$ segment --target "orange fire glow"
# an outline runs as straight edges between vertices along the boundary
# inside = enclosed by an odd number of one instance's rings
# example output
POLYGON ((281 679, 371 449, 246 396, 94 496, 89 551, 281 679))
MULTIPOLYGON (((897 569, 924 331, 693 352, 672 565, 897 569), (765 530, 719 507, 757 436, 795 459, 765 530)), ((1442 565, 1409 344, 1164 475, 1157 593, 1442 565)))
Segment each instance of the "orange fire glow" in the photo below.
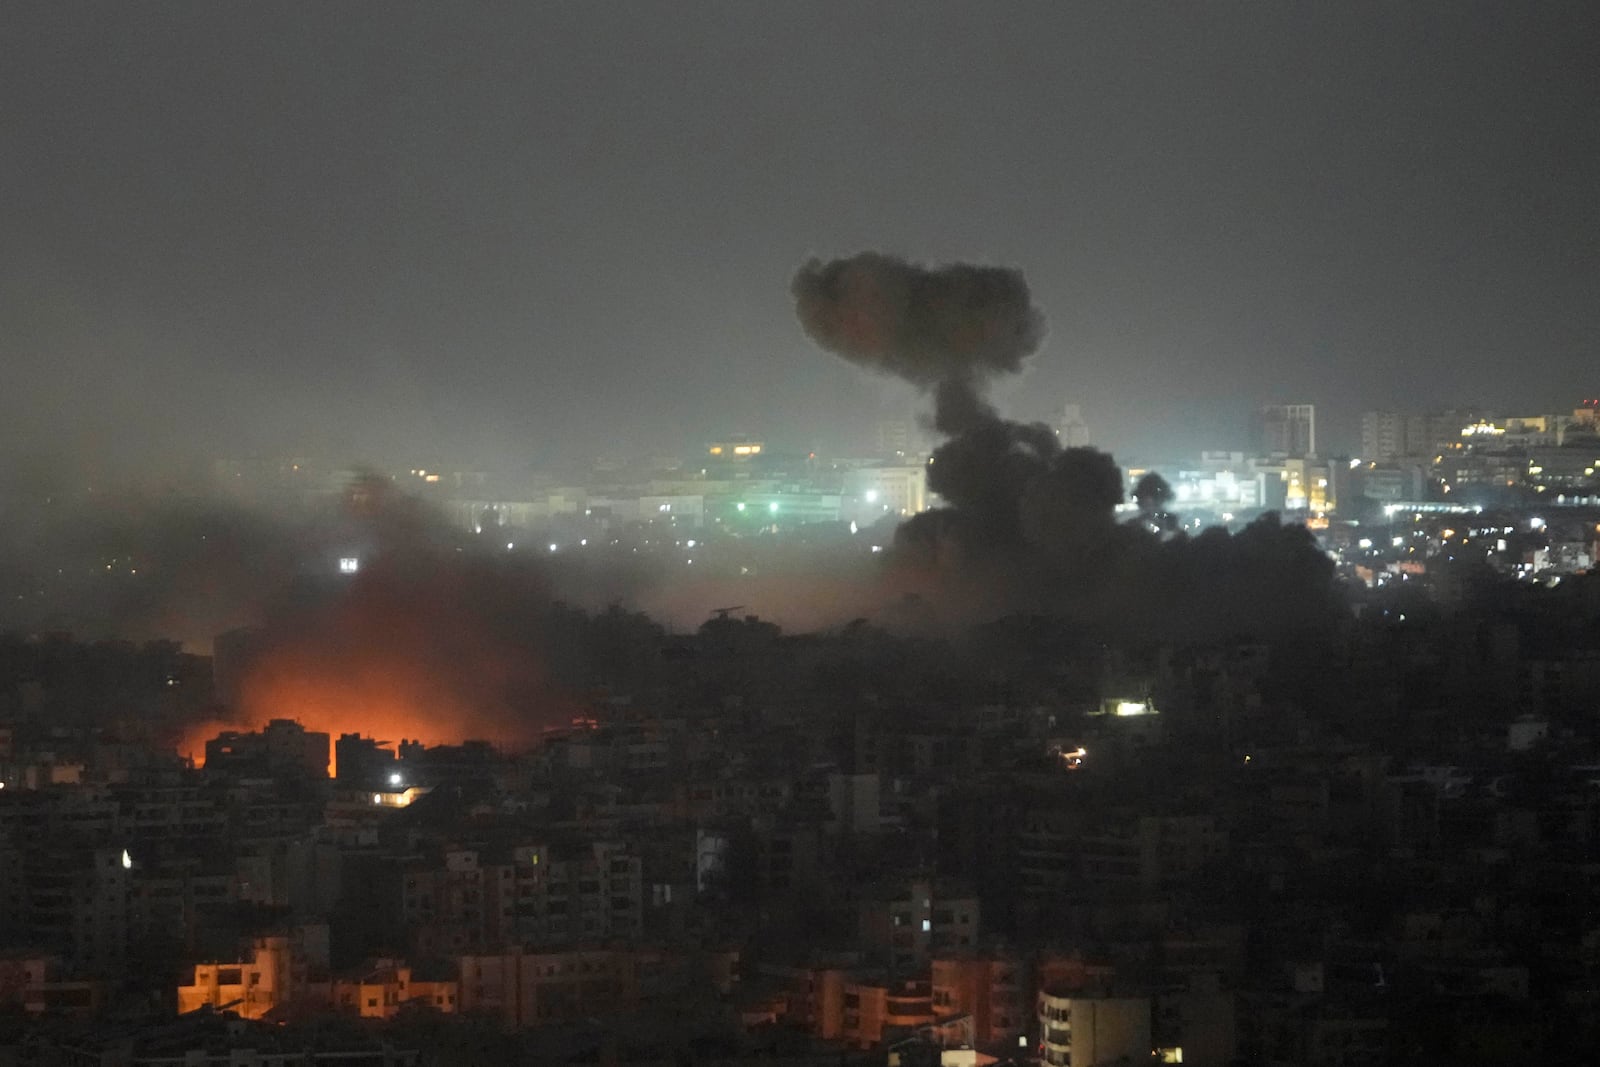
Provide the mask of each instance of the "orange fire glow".
POLYGON ((466 563, 416 556, 364 570, 345 595, 315 612, 285 622, 245 674, 235 715, 230 721, 199 723, 179 743, 180 752, 202 763, 205 742, 223 730, 257 731, 272 719, 292 719, 335 740, 343 733, 356 733, 397 744, 402 738, 433 745, 483 739, 508 750, 528 747, 548 724, 570 720, 576 706, 549 686, 542 667, 537 612, 540 590, 497 572, 466 563))

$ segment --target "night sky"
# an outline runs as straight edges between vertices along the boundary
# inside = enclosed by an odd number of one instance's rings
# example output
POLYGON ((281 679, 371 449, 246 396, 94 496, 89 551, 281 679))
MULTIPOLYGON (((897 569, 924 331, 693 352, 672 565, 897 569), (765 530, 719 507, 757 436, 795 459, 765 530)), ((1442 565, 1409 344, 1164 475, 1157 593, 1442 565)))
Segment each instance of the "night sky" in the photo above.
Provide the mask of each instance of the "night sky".
POLYGON ((1081 404, 1096 442, 1129 459, 1250 445, 1249 411, 1273 399, 1318 403, 1324 441, 1351 449, 1363 408, 1481 403, 1502 409, 1565 410, 1600 386, 1600 4, 541 3, 6 3, 0 11, 0 453, 78 451, 125 462, 299 451, 344 461, 533 465, 603 453, 672 453, 738 430, 787 446, 851 447, 867 440, 878 409, 907 395, 812 346, 796 322, 789 281, 803 260, 877 249, 930 263, 964 260, 1022 268, 1050 332, 1027 372, 994 392, 1008 415, 1042 418, 1065 400, 1081 404))

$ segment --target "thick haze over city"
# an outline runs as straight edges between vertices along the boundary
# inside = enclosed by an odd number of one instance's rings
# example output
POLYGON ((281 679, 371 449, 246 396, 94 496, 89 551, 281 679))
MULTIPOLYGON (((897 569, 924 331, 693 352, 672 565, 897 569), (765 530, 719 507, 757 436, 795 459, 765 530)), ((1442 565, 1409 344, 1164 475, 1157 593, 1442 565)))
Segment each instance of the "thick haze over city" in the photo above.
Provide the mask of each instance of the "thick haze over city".
POLYGON ((645 1067, 1593 1067, 1600 1021, 1600 4, 1127 2, 126 2, 0 0, 0 1064, 645 1067))
POLYGON ((0 366, 0 457, 86 459, 96 469, 305 453, 348 464, 434 457, 496 469, 613 454, 679 453, 740 431, 795 449, 861 441, 885 404, 909 404, 911 391, 818 352, 796 323, 789 283, 800 263, 876 248, 920 263, 977 262, 1021 269, 1049 326, 1037 357, 991 397, 1007 416, 1041 419, 1065 401, 1080 404, 1099 444, 1122 458, 1249 446, 1251 412, 1266 402, 1316 402, 1325 452, 1355 449, 1363 408, 1494 403, 1550 411, 1592 394, 1600 304, 1599 13, 1588 4, 337 4, 18 3, 0 11, 0 366))

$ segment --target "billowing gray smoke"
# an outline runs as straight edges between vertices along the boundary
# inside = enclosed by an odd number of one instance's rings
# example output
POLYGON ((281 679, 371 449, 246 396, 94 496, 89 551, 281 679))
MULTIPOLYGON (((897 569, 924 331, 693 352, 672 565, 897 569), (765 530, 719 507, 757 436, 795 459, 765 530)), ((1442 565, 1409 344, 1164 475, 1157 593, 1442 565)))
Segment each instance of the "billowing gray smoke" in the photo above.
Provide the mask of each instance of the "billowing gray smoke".
POLYGON ((983 384, 994 373, 1016 373, 1044 339, 1045 316, 1033 305, 1026 281, 1018 270, 960 264, 930 270, 879 253, 862 253, 847 259, 807 262, 792 282, 799 318, 807 334, 822 347, 854 363, 936 391, 936 426, 948 435, 964 432, 977 418, 994 416, 982 399, 983 384))
POLYGON ((844 259, 808 262, 793 279, 797 314, 808 335, 824 348, 860 366, 903 379, 933 393, 936 428, 951 438, 935 453, 928 484, 949 506, 910 521, 901 531, 901 542, 945 546, 965 553, 1012 552, 1019 546, 1069 542, 1081 548, 1084 534, 1103 535, 1122 496, 1120 473, 1109 456, 1091 449, 1062 450, 1049 427, 1000 419, 984 396, 992 376, 1017 372, 1045 338, 1045 320, 1019 270, 959 264, 929 269, 875 252, 844 259))
POLYGON ((1285 605, 1323 617, 1317 605, 1329 603, 1331 569, 1303 528, 1279 526, 1275 516, 1266 517, 1237 539, 1217 530, 1192 540, 1172 534, 1176 521, 1164 511, 1171 492, 1158 476, 1140 485, 1141 520, 1119 526, 1114 511, 1123 498, 1123 476, 1110 455, 1091 448, 1062 449, 1050 427, 1006 421, 989 405, 985 389, 995 375, 1017 373, 1045 338, 1045 320, 1019 270, 959 264, 929 269, 875 252, 852 257, 804 264, 792 283, 797 315, 806 333, 823 348, 859 366, 903 379, 933 394, 936 426, 948 439, 934 452, 927 479, 946 505, 912 517, 897 532, 897 558, 933 565, 935 572, 964 580, 962 597, 981 587, 999 610, 1069 609, 1147 629, 1153 621, 1183 620, 1184 626, 1247 629, 1272 626, 1285 605))

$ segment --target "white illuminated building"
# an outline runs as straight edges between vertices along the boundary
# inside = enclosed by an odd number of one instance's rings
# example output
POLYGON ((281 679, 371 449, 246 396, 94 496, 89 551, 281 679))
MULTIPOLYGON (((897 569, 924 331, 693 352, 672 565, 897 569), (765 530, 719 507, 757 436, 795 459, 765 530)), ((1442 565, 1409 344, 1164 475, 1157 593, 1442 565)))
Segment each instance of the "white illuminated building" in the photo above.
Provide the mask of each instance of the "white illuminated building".
POLYGON ((869 522, 883 515, 909 516, 927 509, 926 469, 922 464, 862 467, 848 472, 845 482, 845 495, 854 497, 860 506, 855 518, 869 522))
POLYGON ((1262 498, 1260 481, 1252 476, 1241 477, 1229 469, 1213 472, 1181 472, 1172 483, 1174 509, 1179 511, 1208 510, 1219 512, 1247 511, 1261 506, 1262 498))

